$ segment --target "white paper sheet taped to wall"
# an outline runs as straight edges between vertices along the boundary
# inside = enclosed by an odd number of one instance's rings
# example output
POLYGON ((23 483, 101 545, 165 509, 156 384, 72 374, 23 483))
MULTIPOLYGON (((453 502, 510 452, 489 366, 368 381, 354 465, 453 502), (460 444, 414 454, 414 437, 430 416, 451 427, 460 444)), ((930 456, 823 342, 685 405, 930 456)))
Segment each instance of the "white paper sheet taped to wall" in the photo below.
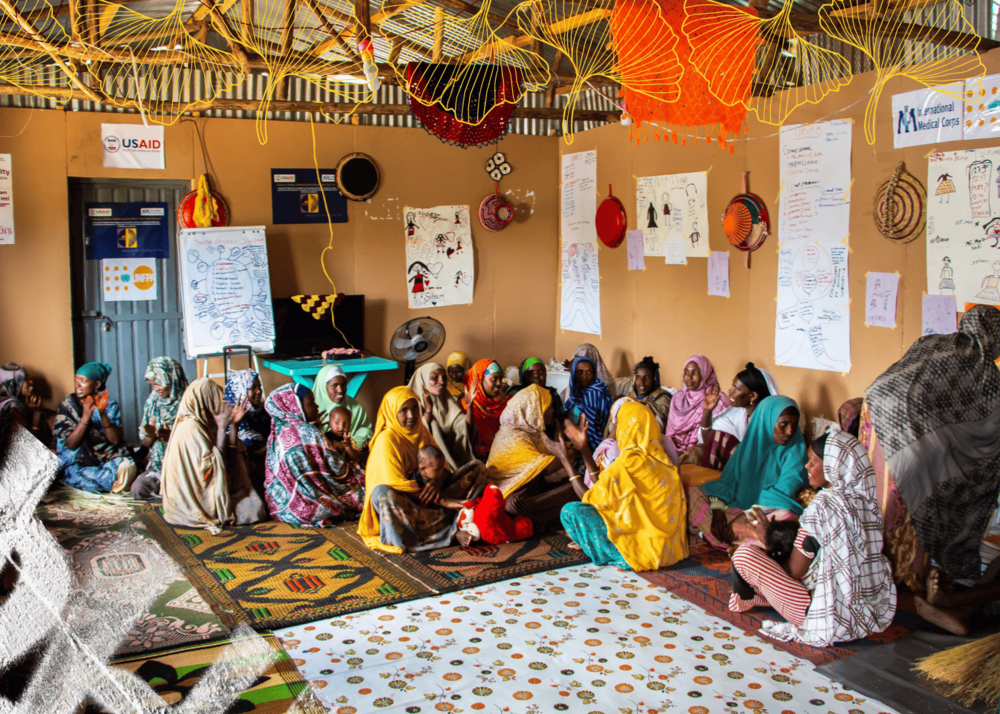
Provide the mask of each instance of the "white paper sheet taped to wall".
POLYGON ((275 335, 265 232, 264 226, 184 229, 180 232, 178 258, 182 287, 182 305, 185 349, 189 359, 200 355, 221 354, 226 345, 249 345, 259 352, 273 351, 275 335))

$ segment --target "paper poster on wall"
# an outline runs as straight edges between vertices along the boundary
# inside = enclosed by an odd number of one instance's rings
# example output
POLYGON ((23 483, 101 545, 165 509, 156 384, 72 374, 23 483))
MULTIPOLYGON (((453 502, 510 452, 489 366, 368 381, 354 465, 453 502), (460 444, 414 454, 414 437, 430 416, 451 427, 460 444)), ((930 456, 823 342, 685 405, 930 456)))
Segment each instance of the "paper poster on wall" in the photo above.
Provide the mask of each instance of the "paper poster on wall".
POLYGON ((782 127, 780 138, 780 194, 778 224, 779 248, 775 348, 776 365, 842 372, 848 372, 851 367, 848 256, 851 174, 851 123, 839 120, 820 124, 782 127))
POLYGON ((635 270, 645 270, 645 265, 643 247, 643 233, 640 229, 627 232, 627 246, 628 268, 630 271, 635 270))
POLYGON ((865 311, 865 319, 866 325, 879 327, 896 328, 896 311, 899 277, 898 273, 889 273, 869 272, 866 278, 865 311))
POLYGON ((404 208, 406 255, 406 281, 409 308, 424 308, 468 304, 473 301, 474 285, 474 249, 470 225, 469 207, 465 205, 452 205, 425 209, 408 207, 404 208))
POLYGON ((10 245, 15 244, 12 181, 12 159, 10 154, 0 154, 0 245, 10 245))
POLYGON ((984 76, 981 85, 984 92, 978 101, 974 101, 975 95, 979 93, 979 85, 971 84, 966 87, 966 99, 972 103, 965 104, 965 112, 963 126, 963 138, 966 140, 1000 138, 1000 74, 984 76))
POLYGON ((147 126, 143 124, 101 124, 103 161, 104 167, 136 169, 165 169, 164 129, 162 125, 147 126))
POLYGON ((729 253, 722 251, 713 251, 710 255, 708 261, 708 293, 713 296, 730 297, 729 272, 729 253))
POLYGON ((336 223, 347 222, 347 199, 341 193, 336 183, 336 169, 320 169, 318 181, 316 168, 307 169, 271 169, 272 217, 272 224, 298 224, 327 223, 327 210, 329 210, 330 221, 336 223))
POLYGON ((249 344, 257 351, 269 351, 273 349, 275 334, 265 231, 263 226, 183 229, 179 234, 178 244, 185 350, 189 357, 221 353, 225 345, 249 344))
POLYGON ((150 258, 103 259, 101 267, 101 289, 104 301, 119 301, 156 300, 158 296, 158 288, 156 259, 150 258))
POLYGON ((562 329, 593 334, 601 334, 600 288, 597 237, 595 225, 596 205, 596 151, 562 155, 560 240, 561 296, 560 325, 562 329))
POLYGON ((922 335, 941 334, 949 334, 957 332, 957 304, 953 295, 930 295, 924 294, 922 304, 922 335))
POLYGON ((963 136, 963 111, 965 105, 961 98, 965 88, 963 84, 950 84, 898 94, 892 97, 892 121, 894 141, 894 148, 899 148, 961 140, 963 136))
POLYGON ((927 272, 927 293, 934 295, 953 295, 960 305, 968 302, 1000 304, 1000 199, 997 195, 1000 147, 933 154, 928 159, 927 272))
POLYGON ((85 203, 85 236, 86 244, 85 255, 88 260, 120 258, 169 258, 169 204, 162 202, 146 203, 85 203))
MULTIPOLYGON (((707 172, 688 173, 637 178, 637 222, 644 232, 645 256, 666 256, 666 249, 664 243, 668 237, 678 238, 684 243, 686 257, 709 257, 707 198, 707 172)), ((668 263, 677 263, 674 254, 668 263)))

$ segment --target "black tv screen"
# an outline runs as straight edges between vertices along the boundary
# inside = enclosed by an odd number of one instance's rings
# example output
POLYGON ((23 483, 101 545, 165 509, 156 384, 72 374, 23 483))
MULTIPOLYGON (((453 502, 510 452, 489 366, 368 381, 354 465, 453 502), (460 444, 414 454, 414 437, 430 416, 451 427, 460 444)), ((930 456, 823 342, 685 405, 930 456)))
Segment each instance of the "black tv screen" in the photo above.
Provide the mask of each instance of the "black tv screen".
POLYGON ((273 307, 276 336, 274 351, 276 355, 291 357, 318 355, 325 349, 353 347, 360 350, 364 350, 364 333, 365 315, 363 295, 346 295, 334 309, 335 328, 327 312, 318 320, 290 298, 273 298, 273 307))

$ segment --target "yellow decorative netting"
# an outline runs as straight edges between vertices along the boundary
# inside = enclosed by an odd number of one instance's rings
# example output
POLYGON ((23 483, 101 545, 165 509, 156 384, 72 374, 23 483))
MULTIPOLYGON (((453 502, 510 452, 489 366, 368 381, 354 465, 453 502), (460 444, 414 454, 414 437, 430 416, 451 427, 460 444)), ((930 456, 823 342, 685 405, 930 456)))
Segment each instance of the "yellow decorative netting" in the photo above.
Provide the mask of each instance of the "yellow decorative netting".
POLYGON ((778 14, 766 19, 757 18, 740 8, 712 1, 688 0, 685 4, 687 15, 683 27, 692 49, 691 61, 707 81, 713 93, 724 105, 742 105, 764 123, 781 126, 798 106, 815 103, 849 83, 852 77, 850 63, 839 54, 819 47, 798 36, 792 27, 791 12, 793 0, 786 0, 778 14), (747 96, 745 88, 751 80, 758 97, 747 96), (739 71, 723 70, 727 65, 739 71))
POLYGON ((867 55, 876 67, 877 79, 865 113, 865 135, 869 145, 875 142, 875 114, 885 83, 895 76, 905 76, 929 87, 938 87, 952 83, 958 84, 953 90, 940 90, 959 101, 963 99, 963 90, 978 84, 969 101, 976 101, 984 94, 980 82, 985 74, 985 68, 977 51, 979 42, 972 26, 965 18, 961 4, 956 0, 949 0, 915 10, 893 10, 891 3, 883 14, 877 14, 870 3, 864 13, 840 0, 835 0, 819 8, 820 25, 829 36, 856 47, 867 55), (914 25, 924 25, 918 31, 914 25))
POLYGON ((562 125, 564 140, 570 145, 573 140, 573 117, 579 95, 590 78, 602 76, 644 96, 667 102, 675 101, 680 95, 679 81, 684 71, 676 52, 677 36, 664 18, 659 5, 651 0, 621 0, 612 8, 587 9, 593 6, 574 0, 529 0, 518 5, 514 13, 523 34, 556 49, 573 66, 576 76, 565 105, 562 125))

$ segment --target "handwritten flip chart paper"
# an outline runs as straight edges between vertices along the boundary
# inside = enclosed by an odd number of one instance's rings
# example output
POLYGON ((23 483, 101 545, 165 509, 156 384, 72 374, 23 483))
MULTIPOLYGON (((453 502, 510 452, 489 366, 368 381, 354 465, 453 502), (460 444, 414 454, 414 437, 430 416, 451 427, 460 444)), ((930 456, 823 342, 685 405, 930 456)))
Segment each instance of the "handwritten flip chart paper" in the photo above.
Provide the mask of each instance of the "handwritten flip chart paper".
POLYGON ((922 305, 922 335, 941 334, 951 334, 957 332, 957 304, 953 295, 924 295, 922 305))
POLYGON ((953 295, 959 304, 970 302, 1000 305, 1000 216, 1000 199, 997 194, 1000 159, 1000 147, 933 154, 928 159, 927 264, 927 293, 933 295, 953 295))
POLYGON ((782 127, 780 138, 780 182, 783 187, 780 196, 778 221, 780 238, 775 343, 775 362, 779 365, 848 373, 851 367, 848 255, 851 173, 851 122, 833 121, 825 123, 782 127))
POLYGON ((474 282, 474 249, 470 225, 469 207, 465 205, 451 205, 424 209, 408 207, 404 208, 406 255, 406 282, 409 308, 425 308, 467 304, 473 302, 474 282))
POLYGON ((687 265, 686 242, 682 236, 670 235, 663 241, 665 256, 665 263, 675 265, 687 265))
POLYGON ((179 259, 185 349, 189 359, 200 355, 219 354, 226 345, 251 345, 255 351, 272 352, 275 335, 266 243, 264 226, 182 229, 179 238, 179 259))
POLYGON ((156 300, 158 295, 156 259, 152 258, 103 259, 101 267, 101 290, 104 301, 143 301, 156 300))
MULTIPOLYGON (((688 173, 637 178, 637 220, 644 233, 644 251, 646 256, 666 256, 667 247, 663 244, 667 238, 676 237, 684 241, 686 257, 709 257, 707 198, 707 172, 688 173)), ((677 264, 675 255, 673 260, 667 260, 667 264, 677 264)))
POLYGON ((899 279, 899 275, 895 273, 880 273, 872 272, 867 275, 866 283, 865 306, 866 324, 870 326, 892 328, 896 327, 896 308, 899 279))
POLYGON ((560 235, 561 239, 561 305, 560 324, 562 329, 593 334, 601 334, 600 290, 597 239, 595 224, 596 206, 596 151, 562 155, 562 178, 560 235))
POLYGON ((729 297, 730 293, 729 278, 729 253, 722 251, 715 251, 710 254, 708 261, 708 293, 714 296, 729 297))
POLYGON ((634 230, 627 233, 627 243, 628 265, 628 270, 645 270, 645 265, 643 247, 643 231, 639 230, 634 230))
POLYGON ((0 245, 11 245, 15 243, 12 186, 12 159, 10 154, 0 154, 0 245))

